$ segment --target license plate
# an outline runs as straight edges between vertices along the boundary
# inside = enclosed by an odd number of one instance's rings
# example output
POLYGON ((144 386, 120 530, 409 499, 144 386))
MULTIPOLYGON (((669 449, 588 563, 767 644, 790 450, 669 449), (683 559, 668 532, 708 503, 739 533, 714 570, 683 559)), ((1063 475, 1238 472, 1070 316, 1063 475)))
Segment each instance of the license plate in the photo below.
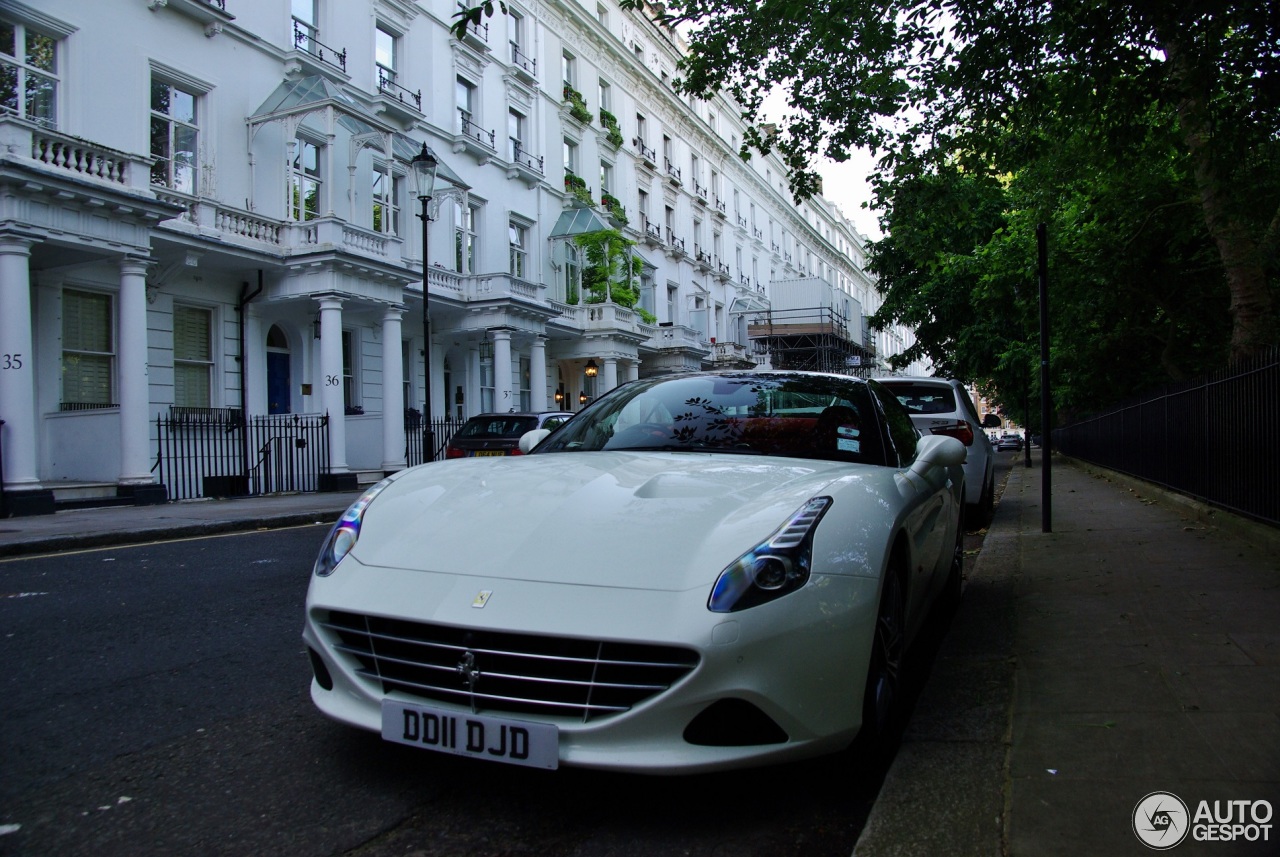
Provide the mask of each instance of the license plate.
POLYGON ((479 450, 473 454, 478 457, 485 456, 504 456, 505 452, 501 450, 485 451, 487 450, 479 450))
POLYGON ((382 738, 388 741, 452 754, 538 768, 553 769, 558 768, 558 728, 554 725, 471 714, 460 714, 387 699, 382 702, 382 738))

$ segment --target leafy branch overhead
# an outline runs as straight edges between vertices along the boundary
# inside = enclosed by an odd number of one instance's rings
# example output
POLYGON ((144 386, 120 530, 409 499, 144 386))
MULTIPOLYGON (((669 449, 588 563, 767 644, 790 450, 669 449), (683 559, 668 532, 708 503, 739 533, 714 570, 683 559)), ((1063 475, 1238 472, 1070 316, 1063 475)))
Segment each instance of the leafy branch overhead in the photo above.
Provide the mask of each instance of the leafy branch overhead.
POLYGON ((1034 222, 1051 223, 1055 270, 1069 269, 1082 323, 1101 332, 1063 349, 1074 353, 1127 351, 1141 375, 1153 366, 1172 378, 1195 365, 1250 353, 1280 341, 1277 307, 1280 246, 1280 22, 1273 5, 1245 0, 1119 0, 825 0, 817 6, 786 0, 668 0, 661 23, 681 29, 691 48, 680 64, 680 89, 705 98, 720 91, 735 100, 755 130, 745 138, 755 149, 776 149, 791 170, 791 187, 800 197, 815 186, 810 178, 816 158, 844 161, 854 149, 867 148, 879 158, 873 184, 889 242, 873 256, 887 301, 876 320, 924 323, 922 349, 953 363, 986 354, 971 370, 986 378, 1018 361, 989 337, 994 329, 1010 342, 1026 340, 1025 300, 1035 255, 1034 222), (1131 320, 1143 347, 1117 346, 1114 331, 1131 320), (782 94, 788 111, 782 119, 764 114, 765 98, 782 94), (1019 299, 1003 302, 1014 276, 1022 278, 1019 299), (1130 294, 1121 319, 1102 312, 1130 294), (1187 311, 1199 298, 1200 319, 1187 311))

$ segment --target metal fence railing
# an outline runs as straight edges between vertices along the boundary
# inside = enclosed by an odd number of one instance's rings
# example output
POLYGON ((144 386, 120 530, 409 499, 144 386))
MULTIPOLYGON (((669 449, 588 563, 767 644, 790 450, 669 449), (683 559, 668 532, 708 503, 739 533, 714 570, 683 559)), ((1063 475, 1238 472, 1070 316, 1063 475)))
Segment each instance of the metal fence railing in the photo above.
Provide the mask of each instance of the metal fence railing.
POLYGON ((174 408, 167 416, 157 415, 157 454, 155 468, 158 480, 166 486, 170 500, 205 497, 256 495, 286 492, 313 492, 319 490, 320 476, 330 473, 328 415, 258 415, 246 419, 238 409, 174 408))
POLYGON ((1064 454, 1149 481, 1231 511, 1280 526, 1280 348, 1274 348, 1220 372, 1135 399, 1112 410, 1053 431, 1053 446, 1064 454))
POLYGON ((5 421, 0 418, 0 519, 8 517, 8 509, 4 486, 3 471, 3 428, 5 421))
MULTIPOLYGON (((425 437, 425 422, 421 414, 415 410, 409 410, 405 417, 406 461, 408 466, 414 466, 424 462, 423 452, 425 437)), ((443 460, 446 445, 465 420, 448 417, 432 419, 434 455, 433 461, 443 460)))

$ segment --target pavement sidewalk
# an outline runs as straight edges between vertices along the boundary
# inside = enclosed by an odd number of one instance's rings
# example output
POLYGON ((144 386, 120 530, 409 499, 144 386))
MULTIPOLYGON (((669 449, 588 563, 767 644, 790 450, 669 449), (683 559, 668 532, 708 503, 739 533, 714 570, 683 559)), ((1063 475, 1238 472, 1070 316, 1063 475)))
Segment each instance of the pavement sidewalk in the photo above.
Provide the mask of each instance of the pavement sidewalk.
POLYGON ((1280 772, 1280 544, 1275 529, 1251 525, 1227 530, 1224 516, 1139 482, 1056 458, 1052 470, 1051 533, 1042 532, 1040 461, 1034 467, 1014 466, 960 606, 854 854, 858 857, 901 857, 1141 855, 1150 852, 1135 830, 1135 808, 1143 802, 1138 826, 1161 849, 1187 831, 1177 855, 1280 855, 1280 772), (1217 824, 1228 811, 1247 815, 1238 832, 1217 824), (1201 800, 1220 815, 1212 824, 1195 823, 1201 800), (1171 809, 1169 826, 1153 825, 1153 808, 1171 809), (1186 814, 1165 797, 1144 802, 1154 792, 1168 792, 1186 804, 1186 814))
POLYGON ((221 533, 321 523, 331 524, 362 492, 352 492, 287 494, 229 499, 194 500, 146 506, 125 506, 61 511, 54 514, 15 518, 0 518, 0 557, 142 542, 155 538, 194 537, 221 533))

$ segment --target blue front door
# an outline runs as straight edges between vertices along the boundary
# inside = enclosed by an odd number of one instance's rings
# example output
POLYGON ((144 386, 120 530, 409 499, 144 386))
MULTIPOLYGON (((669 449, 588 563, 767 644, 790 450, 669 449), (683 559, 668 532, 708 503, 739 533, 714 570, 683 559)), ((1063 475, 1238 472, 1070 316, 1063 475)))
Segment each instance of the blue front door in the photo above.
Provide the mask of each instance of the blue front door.
POLYGON ((286 414, 291 413, 290 393, 290 355, 286 352, 278 352, 268 351, 266 355, 267 361, 268 414, 286 414))

